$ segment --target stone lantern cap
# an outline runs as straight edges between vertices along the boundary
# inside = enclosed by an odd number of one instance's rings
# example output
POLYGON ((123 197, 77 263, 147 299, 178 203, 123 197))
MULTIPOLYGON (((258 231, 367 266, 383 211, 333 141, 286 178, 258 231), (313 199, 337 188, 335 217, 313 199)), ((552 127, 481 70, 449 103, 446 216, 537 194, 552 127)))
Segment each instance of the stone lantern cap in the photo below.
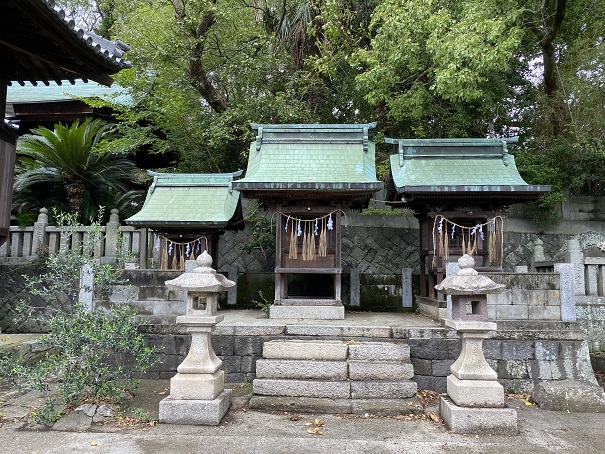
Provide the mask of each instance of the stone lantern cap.
POLYGON ((473 268, 475 261, 471 256, 465 254, 457 260, 460 270, 453 276, 447 277, 439 284, 435 286, 435 289, 445 294, 454 295, 472 295, 500 293, 504 290, 505 286, 501 284, 497 284, 487 276, 481 275, 473 268))
POLYGON ((171 290, 184 290, 193 293, 212 293, 221 292, 236 285, 234 282, 217 273, 211 266, 212 262, 212 257, 205 251, 196 258, 197 267, 188 273, 184 273, 172 280, 165 281, 165 285, 171 290))

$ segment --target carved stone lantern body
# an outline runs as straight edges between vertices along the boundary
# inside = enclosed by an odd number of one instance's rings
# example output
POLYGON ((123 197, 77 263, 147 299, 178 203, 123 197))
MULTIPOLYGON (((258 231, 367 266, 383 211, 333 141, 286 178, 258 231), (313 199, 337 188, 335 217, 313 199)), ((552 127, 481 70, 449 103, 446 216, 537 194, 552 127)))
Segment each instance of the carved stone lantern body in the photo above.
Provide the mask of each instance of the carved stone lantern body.
POLYGON ((218 425, 230 405, 230 390, 224 390, 224 373, 221 369, 222 361, 216 356, 211 343, 211 335, 215 325, 224 319, 224 315, 216 315, 218 293, 236 285, 211 268, 212 258, 205 250, 196 260, 198 266, 189 273, 185 273, 165 283, 170 290, 187 291, 187 314, 177 317, 176 322, 186 327, 187 332, 191 334, 191 345, 187 356, 177 369, 177 373, 171 380, 169 397, 160 402, 160 421, 169 423, 218 425))
POLYGON ((456 275, 448 277, 434 288, 441 292, 452 296, 452 319, 445 320, 445 325, 456 330, 461 339, 461 352, 458 358, 450 368, 451 374, 447 378, 447 393, 450 399, 440 398, 440 409, 442 416, 453 431, 472 431, 477 432, 488 431, 511 434, 517 431, 516 412, 511 409, 505 409, 504 390, 497 380, 497 374, 488 364, 483 354, 482 343, 497 328, 497 324, 488 320, 487 311, 487 294, 498 293, 504 290, 504 286, 494 282, 486 276, 479 275, 477 271, 473 269, 474 261, 472 257, 465 255, 458 260, 460 269, 456 275), (474 425, 473 420, 475 416, 478 423, 474 425))

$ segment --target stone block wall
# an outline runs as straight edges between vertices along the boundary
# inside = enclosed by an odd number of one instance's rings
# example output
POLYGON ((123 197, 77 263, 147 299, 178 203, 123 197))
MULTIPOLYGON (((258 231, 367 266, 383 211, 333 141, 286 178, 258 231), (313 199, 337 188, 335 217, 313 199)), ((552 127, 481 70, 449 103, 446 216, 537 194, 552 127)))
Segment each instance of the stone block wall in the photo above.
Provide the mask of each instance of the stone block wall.
MULTIPOLYGON (((578 324, 571 322, 510 322, 498 322, 499 328, 493 338, 484 341, 484 354, 488 363, 498 373, 498 380, 508 392, 529 392, 538 381, 570 379, 594 381, 587 345, 578 324)), ((377 341, 382 342, 398 342, 407 341, 410 347, 410 357, 414 370, 414 380, 420 388, 442 392, 446 392, 446 378, 450 373, 450 367, 460 354, 461 344, 454 331, 446 328, 433 328, 416 330, 393 330, 392 336, 376 338, 357 336, 318 336, 316 330, 309 336, 302 335, 304 328, 296 335, 272 334, 263 329, 256 334, 243 334, 225 333, 213 335, 212 341, 216 354, 222 359, 226 382, 251 382, 256 376, 256 361, 262 357, 262 346, 264 342, 280 339, 333 340, 348 341, 352 339, 363 342, 377 341)), ((176 372, 176 368, 184 358, 189 348, 189 337, 181 333, 146 333, 147 340, 160 348, 159 363, 145 376, 149 378, 171 378, 176 372)))
POLYGON ((489 273, 488 276, 497 283, 505 285, 505 290, 501 293, 488 295, 488 315, 490 320, 561 320, 561 294, 560 275, 556 273, 489 273))
MULTIPOLYGON (((418 274, 419 260, 418 248, 419 238, 418 229, 404 226, 382 226, 378 224, 374 226, 344 226, 342 240, 342 256, 343 272, 347 273, 350 268, 356 268, 363 274, 399 275, 402 268, 413 268, 418 274)), ((256 273, 267 272, 273 272, 275 265, 275 249, 256 250, 251 254, 246 254, 241 251, 240 245, 248 241, 250 234, 247 227, 245 231, 235 232, 227 232, 220 237, 218 267, 220 272, 227 272, 230 267, 237 267, 240 272, 256 273)))
POLYGON ((578 297, 576 303, 576 308, 577 320, 581 327, 585 335, 586 341, 591 351, 605 351, 605 297, 578 297))

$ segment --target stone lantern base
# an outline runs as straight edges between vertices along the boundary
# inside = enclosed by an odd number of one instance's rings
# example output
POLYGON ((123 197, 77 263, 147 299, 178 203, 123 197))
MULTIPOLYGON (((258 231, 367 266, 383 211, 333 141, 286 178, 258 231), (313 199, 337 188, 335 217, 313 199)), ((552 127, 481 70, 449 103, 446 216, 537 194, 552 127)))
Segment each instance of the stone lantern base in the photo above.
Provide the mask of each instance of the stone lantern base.
POLYGON ((162 400, 159 404, 159 417, 160 423, 194 425, 218 425, 230 407, 231 403, 231 389, 225 389, 215 398, 211 400, 189 399, 181 399, 170 396, 162 400))
POLYGON ((478 434, 518 435, 517 414, 515 410, 510 408, 478 408, 462 407, 457 405, 446 395, 441 395, 439 403, 439 411, 442 418, 453 433, 478 434))

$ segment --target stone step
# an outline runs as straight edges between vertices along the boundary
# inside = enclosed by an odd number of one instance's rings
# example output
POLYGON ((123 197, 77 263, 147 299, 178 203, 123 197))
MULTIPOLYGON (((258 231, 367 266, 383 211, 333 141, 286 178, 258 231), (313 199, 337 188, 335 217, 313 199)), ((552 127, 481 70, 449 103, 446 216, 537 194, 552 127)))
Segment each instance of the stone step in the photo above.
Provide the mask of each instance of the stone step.
POLYGON ((345 342, 339 341, 323 341, 301 340, 276 340, 263 343, 263 357, 267 359, 315 360, 332 361, 346 361, 349 346, 345 342))
POLYGON ((394 343, 388 342, 360 342, 348 346, 350 360, 389 361, 410 362, 410 349, 408 344, 398 342, 394 343))
POLYGON ((263 359, 259 359, 256 363, 256 378, 275 378, 279 379, 284 378, 308 379, 347 380, 347 363, 344 361, 332 361, 298 360, 263 359))
POLYGON ((364 361, 348 360, 349 378, 352 380, 369 381, 376 380, 395 381, 412 379, 414 375, 414 369, 411 363, 384 362, 372 361, 364 361))
POLYGON ((327 320, 344 320, 344 306, 340 305, 315 305, 309 306, 295 305, 278 305, 274 304, 270 306, 269 318, 274 319, 304 319, 327 320))
POLYGON ((424 409, 417 397, 402 399, 342 399, 274 396, 253 396, 249 402, 250 408, 259 410, 272 411, 281 411, 303 413, 361 414, 369 414, 381 416, 391 416, 415 414, 424 414, 424 409))
POLYGON ((255 379, 253 382, 253 390, 254 394, 273 396, 302 397, 329 398, 339 398, 348 399, 350 396, 350 385, 348 381, 307 380, 283 379, 268 379, 255 379))
POLYGON ((417 394, 417 384, 411 380, 402 380, 400 381, 351 381, 351 397, 354 399, 370 399, 374 398, 383 399, 402 399, 412 397, 417 394))

